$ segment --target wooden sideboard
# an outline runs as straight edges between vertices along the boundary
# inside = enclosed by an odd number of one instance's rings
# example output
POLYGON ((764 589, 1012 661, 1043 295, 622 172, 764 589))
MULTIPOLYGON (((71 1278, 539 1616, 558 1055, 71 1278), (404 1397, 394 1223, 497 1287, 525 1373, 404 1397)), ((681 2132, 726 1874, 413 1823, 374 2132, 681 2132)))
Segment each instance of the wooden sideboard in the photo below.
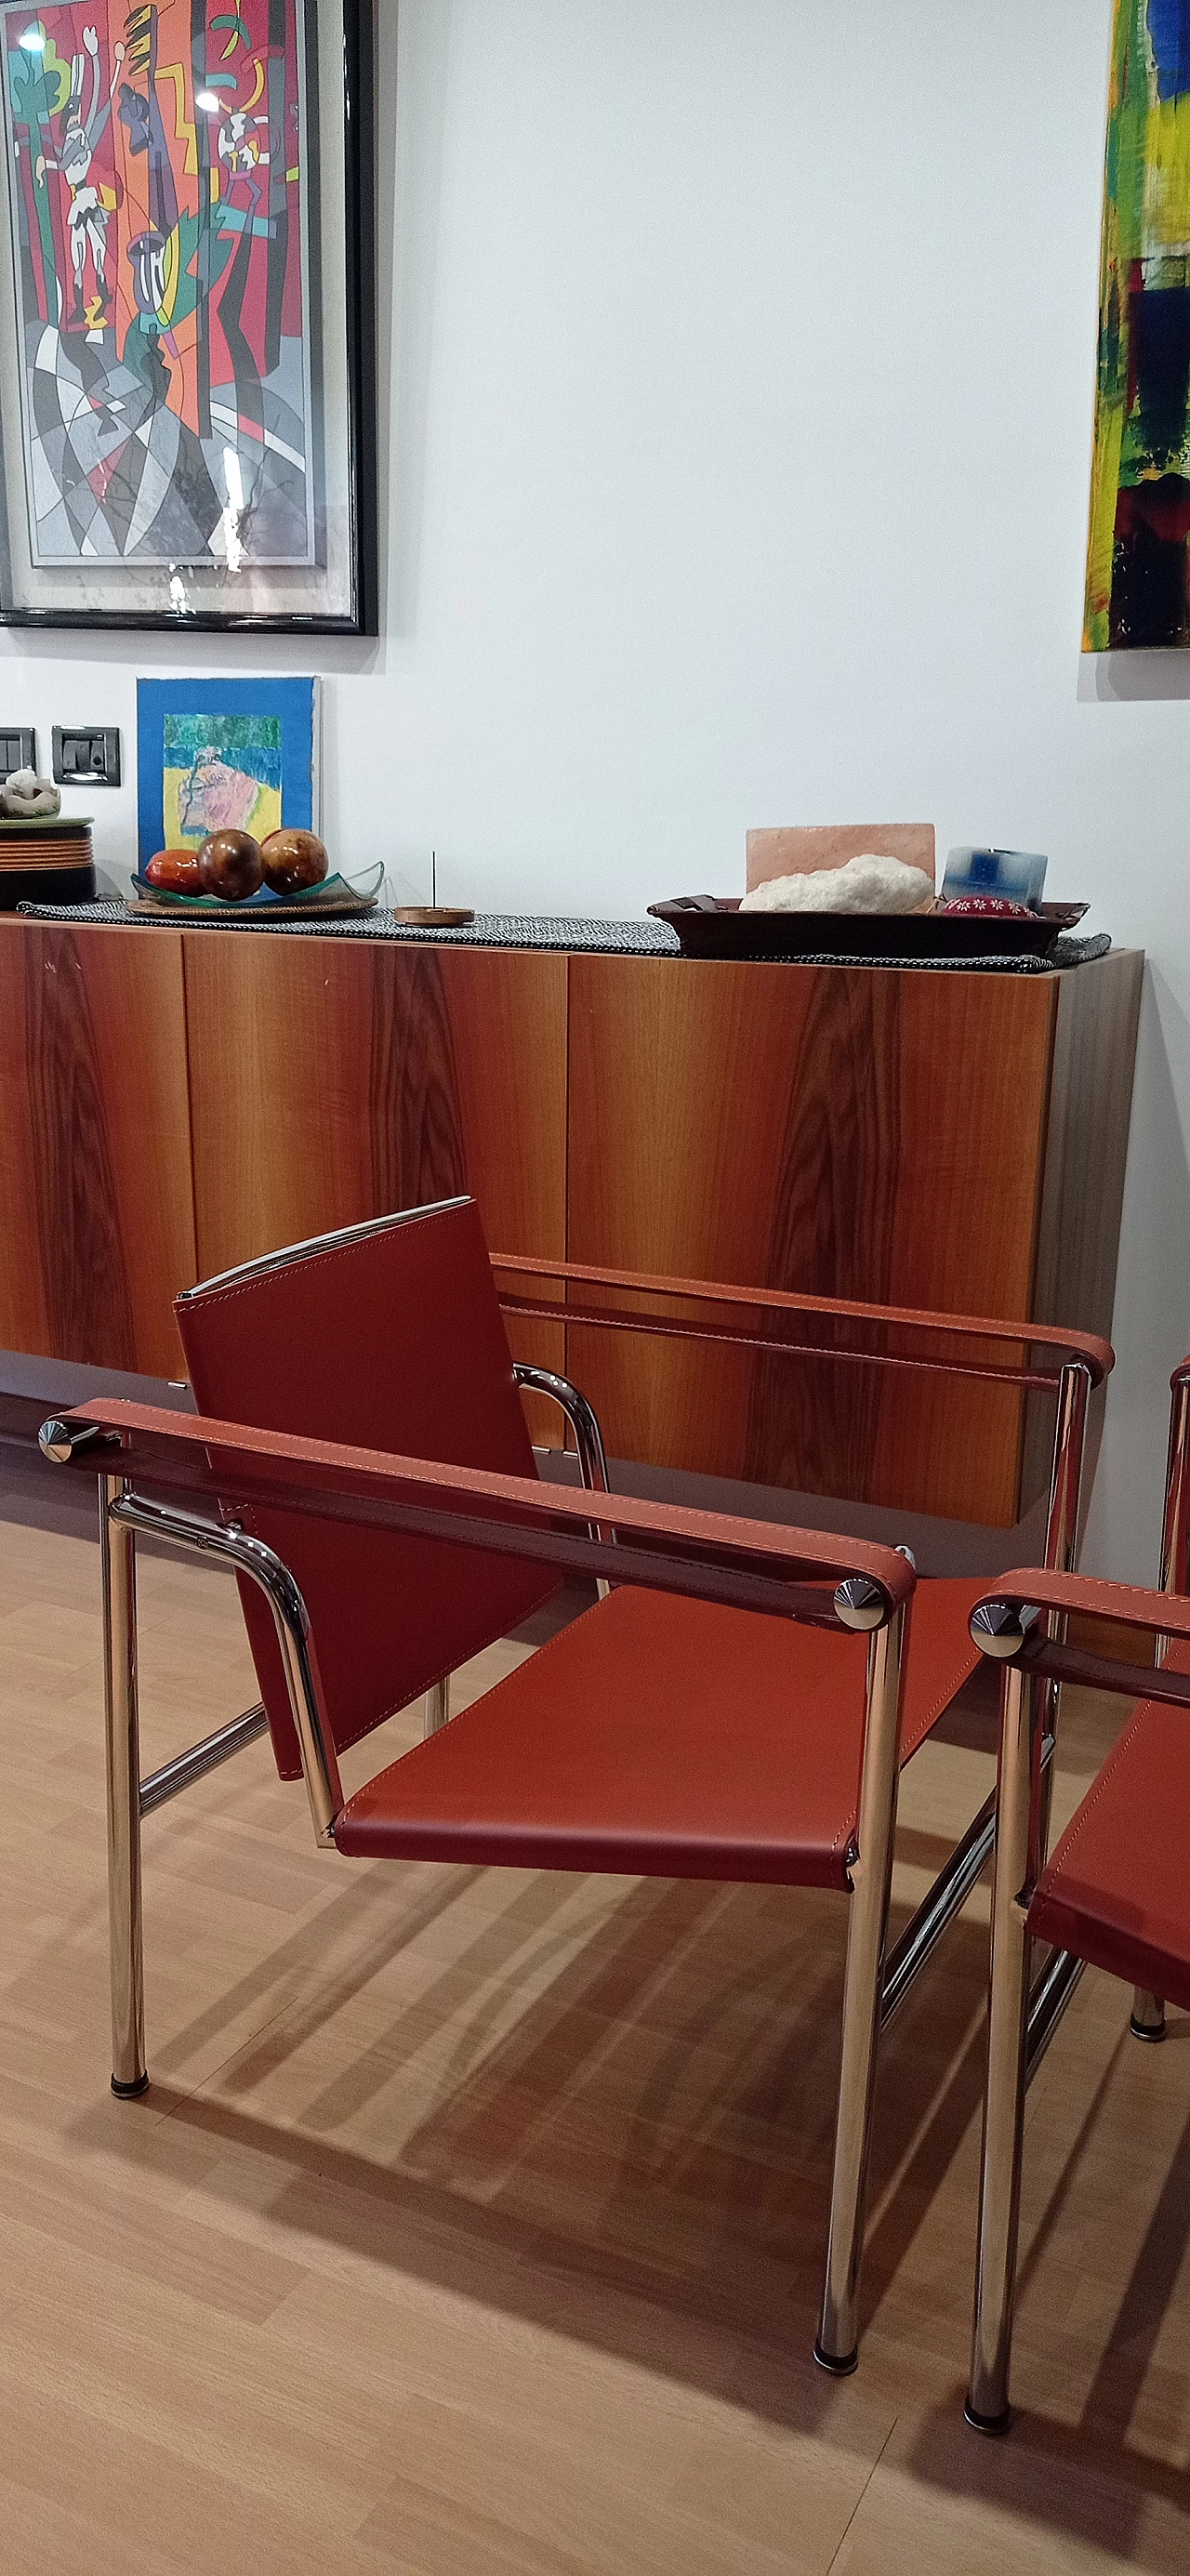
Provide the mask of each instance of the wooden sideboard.
MULTIPOLYGON (((169 1376, 182 1372, 169 1304, 177 1289, 286 1241, 467 1188, 477 1196, 493 1250, 1110 1331, 1143 960, 1126 950, 1060 975, 941 973, 411 946, 386 941, 45 924, 0 919, 0 1347, 169 1376)), ((598 1406, 614 1456, 1005 1525, 1030 1505, 1045 1471, 1041 1445, 1012 1390, 914 1380, 598 1333, 560 1324, 519 1327, 521 1353, 569 1370, 598 1406)), ((377 1356, 388 1350, 389 1318, 376 1316, 377 1356)))

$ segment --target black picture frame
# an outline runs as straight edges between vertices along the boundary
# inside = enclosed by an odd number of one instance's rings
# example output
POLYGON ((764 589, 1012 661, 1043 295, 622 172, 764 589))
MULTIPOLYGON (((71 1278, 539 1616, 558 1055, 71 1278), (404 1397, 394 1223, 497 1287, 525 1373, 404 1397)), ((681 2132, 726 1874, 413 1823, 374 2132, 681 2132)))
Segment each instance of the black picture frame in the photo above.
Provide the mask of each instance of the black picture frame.
MULTIPOLYGON (((235 603, 127 608, 116 603, 29 604, 16 600, 10 559, 12 418, 0 402, 0 625, 26 629, 196 633, 332 634, 374 636, 379 632, 376 322, 375 0, 300 0, 308 33, 307 76, 317 83, 318 65, 342 28, 342 235, 330 251, 320 210, 319 310, 311 318, 314 337, 328 313, 343 312, 343 343, 338 353, 345 400, 337 460, 345 485, 347 526, 344 553, 351 600, 341 611, 250 608, 235 603)), ((0 266, 7 281, 15 281, 12 187, 0 178, 0 266)), ((323 121, 338 109, 326 79, 309 93, 309 115, 323 121)), ((106 567, 102 558, 86 571, 88 587, 101 588, 106 567)), ((7 79, 6 49, 0 51, 0 80, 7 79)), ((12 0, 0 0, 0 24, 8 14, 12 0)), ((8 129, 0 126, 5 157, 9 155, 8 129)), ((23 451, 14 470, 23 483, 23 451)), ((0 308, 0 343, 8 338, 0 308)), ((256 566, 253 577, 259 590, 263 572, 256 566)), ((202 0, 191 0, 196 17, 202 0)))

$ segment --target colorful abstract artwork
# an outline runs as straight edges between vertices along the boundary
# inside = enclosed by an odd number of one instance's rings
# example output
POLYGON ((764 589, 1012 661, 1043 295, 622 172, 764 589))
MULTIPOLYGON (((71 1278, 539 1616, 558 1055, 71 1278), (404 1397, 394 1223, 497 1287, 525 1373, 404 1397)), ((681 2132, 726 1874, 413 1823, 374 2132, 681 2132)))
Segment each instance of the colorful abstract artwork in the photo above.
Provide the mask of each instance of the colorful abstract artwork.
POLYGON ((138 844, 141 866, 160 848, 197 847, 209 832, 227 829, 246 830, 259 840, 284 822, 305 829, 317 828, 318 690, 314 678, 138 681, 138 844))
POLYGON ((34 10, 3 0, 0 16, 29 552, 33 567, 93 562, 166 567, 183 591, 186 566, 306 565, 315 560, 319 439, 311 365, 312 329, 305 0, 72 0, 34 10))
POLYGON ((1096 417, 1084 641, 1087 651, 1190 645, 1190 0, 1115 0, 1105 175, 1096 417))
POLYGON ((277 716, 170 715, 166 717, 163 746, 164 847, 197 846, 208 833, 228 829, 248 831, 260 840, 280 827, 282 725, 277 716))

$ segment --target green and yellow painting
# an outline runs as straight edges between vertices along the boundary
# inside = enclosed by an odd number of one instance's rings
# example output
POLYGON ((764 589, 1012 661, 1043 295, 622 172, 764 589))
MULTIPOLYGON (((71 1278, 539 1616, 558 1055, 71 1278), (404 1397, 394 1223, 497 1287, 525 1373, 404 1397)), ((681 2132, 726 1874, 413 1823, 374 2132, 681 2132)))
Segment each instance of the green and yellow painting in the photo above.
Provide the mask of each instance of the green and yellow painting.
POLYGON ((1114 0, 1102 239, 1097 394, 1084 639, 1086 651, 1190 646, 1190 0, 1114 0))
POLYGON ((174 714, 165 716, 162 783, 166 847, 197 847, 210 832, 231 829, 247 831, 259 840, 279 827, 282 819, 282 723, 281 716, 174 714))

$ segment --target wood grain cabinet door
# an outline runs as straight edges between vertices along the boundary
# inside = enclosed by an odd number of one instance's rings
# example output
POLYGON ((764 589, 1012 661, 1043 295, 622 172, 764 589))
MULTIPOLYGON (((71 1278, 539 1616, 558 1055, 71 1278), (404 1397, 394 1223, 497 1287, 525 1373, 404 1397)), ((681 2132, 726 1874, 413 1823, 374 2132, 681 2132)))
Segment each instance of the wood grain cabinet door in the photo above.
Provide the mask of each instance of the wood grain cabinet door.
MULTIPOLYGON (((189 933, 185 945, 198 1262, 202 1277, 320 1232, 467 1191, 477 1197, 491 1250, 565 1255, 566 1075, 566 958, 544 954, 498 953, 372 942, 189 933)), ((554 1368, 563 1366, 563 1334, 547 1327, 522 1328, 517 1353, 554 1368)))
MULTIPOLYGON (((0 1346, 167 1376, 180 1373, 170 1302, 181 1286, 327 1229, 467 1191, 477 1197, 492 1250, 1109 1331, 1142 960, 1120 953, 1069 975, 1004 976, 514 952, 149 928, 133 931, 0 922, 0 1346)), ((1049 1427, 1032 1422, 1026 1449, 1014 1392, 817 1358, 803 1362, 534 1323, 514 1329, 516 1355, 568 1371, 597 1404, 613 1456, 989 1523, 1013 1521, 1043 1484, 1049 1427)), ((538 1405, 533 1436, 558 1441, 557 1415, 538 1405)))
POLYGON ((196 1277, 181 941, 169 931, 122 932, 22 922, 0 927, 0 1346, 62 1359, 177 1378, 183 1364, 171 1312, 173 1296, 196 1277))
MULTIPOLYGON (((574 1261, 997 1317, 1024 1318, 1030 1309, 1045 1154, 1056 979, 708 962, 586 958, 571 960, 569 1256, 574 1261)), ((570 1330, 568 1368, 601 1411, 610 1450, 621 1457, 990 1523, 1014 1520, 1018 1505, 1022 1410, 1014 1393, 863 1368, 853 1363, 751 1359, 692 1345, 570 1330)))

